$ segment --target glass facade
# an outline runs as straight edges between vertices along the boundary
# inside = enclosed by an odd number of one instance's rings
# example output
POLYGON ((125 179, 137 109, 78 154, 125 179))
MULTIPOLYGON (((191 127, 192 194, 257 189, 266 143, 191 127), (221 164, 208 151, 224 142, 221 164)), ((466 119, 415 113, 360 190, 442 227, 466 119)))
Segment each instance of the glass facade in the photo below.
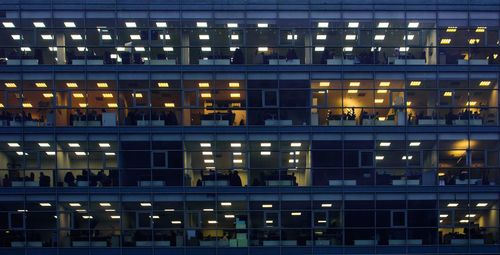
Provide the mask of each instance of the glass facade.
POLYGON ((0 7, 0 110, 0 254, 12 255, 31 254, 108 254, 112 255, 167 254, 497 254, 500 249, 500 145, 498 84, 500 77, 500 4, 495 1, 428 1, 420 3, 373 1, 245 1, 230 3, 219 1, 167 3, 152 0, 140 5, 131 1, 50 1, 10 0, 0 7))

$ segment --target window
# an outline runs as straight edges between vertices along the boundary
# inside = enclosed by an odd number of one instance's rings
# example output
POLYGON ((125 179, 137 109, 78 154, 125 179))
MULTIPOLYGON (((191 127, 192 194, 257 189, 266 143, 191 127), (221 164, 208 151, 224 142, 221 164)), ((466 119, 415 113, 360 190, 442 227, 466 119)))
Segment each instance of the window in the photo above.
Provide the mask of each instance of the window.
POLYGON ((405 227, 406 225, 406 215, 405 211, 392 211, 391 214, 391 226, 394 227, 405 227))
POLYGON ((156 168, 164 168, 168 167, 168 152, 153 152, 153 167, 156 168))
POLYGON ((277 107, 278 105, 278 94, 277 90, 264 90, 262 95, 263 99, 263 106, 266 107, 277 107))

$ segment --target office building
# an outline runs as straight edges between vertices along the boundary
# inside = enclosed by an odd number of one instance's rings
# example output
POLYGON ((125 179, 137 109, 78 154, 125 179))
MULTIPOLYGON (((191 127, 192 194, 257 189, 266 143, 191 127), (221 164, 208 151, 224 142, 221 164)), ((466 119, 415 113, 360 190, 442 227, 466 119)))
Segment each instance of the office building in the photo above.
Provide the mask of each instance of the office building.
POLYGON ((0 235, 0 255, 36 255, 253 254, 498 254, 500 250, 499 220, 500 144, 498 83, 500 72, 500 3, 496 0, 428 0, 424 1, 342 0, 141 1, 119 0, 4 0, 0 5, 0 235))

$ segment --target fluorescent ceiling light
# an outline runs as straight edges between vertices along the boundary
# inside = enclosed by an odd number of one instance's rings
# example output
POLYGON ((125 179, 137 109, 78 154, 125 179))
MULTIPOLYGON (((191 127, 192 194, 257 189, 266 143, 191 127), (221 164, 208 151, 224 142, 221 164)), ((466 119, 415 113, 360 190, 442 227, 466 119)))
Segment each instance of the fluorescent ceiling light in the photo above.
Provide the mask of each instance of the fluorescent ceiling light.
POLYGON ((237 28, 238 26, 238 24, 236 23, 227 23, 227 27, 230 28, 237 28))
POLYGON ((447 91, 443 93, 443 96, 446 97, 450 97, 454 94, 453 93, 452 91, 447 91))
POLYGON ((20 144, 18 143, 8 143, 8 146, 11 147, 20 147, 20 144))
POLYGON ((356 35, 352 34, 349 34, 345 36, 345 40, 356 40, 356 35))
POLYGON ((103 34, 101 38, 103 39, 101 40, 112 40, 112 39, 111 35, 107 34, 103 34))
POLYGON ((98 204, 102 207, 109 207, 112 205, 109 203, 103 202, 98 204))
POLYGON ((71 34, 71 38, 74 40, 82 40, 83 39, 81 35, 79 34, 71 34))
POLYGON ((159 28, 166 28, 167 27, 167 23, 165 22, 156 22, 156 26, 159 28))
POLYGON ((260 52, 264 52, 268 51, 268 47, 258 47, 258 51, 260 52))
POLYGON ((31 48, 29 47, 21 47, 21 49, 20 47, 21 51, 26 52, 31 52, 31 48))
POLYGON ((78 151, 77 152, 76 150, 75 155, 80 156, 85 156, 88 154, 86 152, 78 151))
POLYGON ((166 52, 173 52, 174 50, 174 48, 172 47, 163 47, 163 50, 166 52))
POLYGON ((446 32, 451 33, 453 33, 457 31, 457 27, 455 26, 449 26, 448 28, 447 26, 446 32))
POLYGON ((135 22, 125 22, 126 27, 129 28, 136 28, 137 26, 135 22))
POLYGON ((325 204, 321 204, 321 207, 325 208, 329 208, 333 206, 332 205, 331 203, 323 203, 325 204))
POLYGON ((447 207, 456 207, 460 204, 457 203, 448 203, 447 207))
POLYGON ((144 202, 140 203, 140 206, 143 207, 150 207, 153 205, 151 203, 147 202, 144 202))
POLYGON ((37 28, 45 28, 45 26, 44 22, 33 22, 33 25, 37 28))
POLYGON ((47 40, 53 40, 53 36, 49 34, 43 34, 41 35, 42 39, 47 40))
POLYGON ((202 155, 207 156, 212 156, 213 154, 213 152, 209 151, 204 151, 203 150, 202 155))
POLYGON ((72 207, 79 207, 82 205, 79 203, 70 203, 68 204, 72 207))
POLYGON ((315 47, 314 51, 315 50, 317 52, 321 52, 325 50, 325 47, 315 47))
POLYGON ((108 143, 99 143, 99 146, 102 148, 109 148, 110 146, 110 144, 108 143))
POLYGON ((409 146, 412 147, 416 147, 420 146, 421 143, 419 142, 410 142, 409 146))
POLYGON ((39 143, 37 144, 41 147, 50 147, 50 144, 48 143, 39 143))
POLYGON ((233 204, 230 202, 221 202, 220 205, 223 206, 230 206, 233 204))
POLYGON ((239 40, 239 35, 237 34, 233 34, 230 36, 231 40, 239 40))
POLYGON ((211 51, 211 47, 202 47, 201 50, 203 52, 210 52, 211 51))
POLYGON ((199 37, 200 40, 209 40, 210 39, 209 35, 205 34, 200 34, 199 37))
POLYGON ((214 162, 214 160, 212 159, 204 159, 204 163, 211 164, 215 163, 214 162))
POLYGON ((316 39, 319 40, 326 40, 327 36, 326 34, 317 34, 316 39))
POLYGON ((301 212, 291 212, 291 215, 294 216, 301 216, 301 212))
POLYGON ((379 155, 374 158, 377 160, 383 160, 384 158, 384 156, 379 155))
POLYGON ((12 22, 4 22, 2 23, 5 28, 15 28, 15 24, 12 22))
POLYGON ((345 52, 352 52, 353 51, 353 47, 344 47, 343 50, 345 52))
POLYGON ((477 33, 484 33, 486 31, 487 27, 485 26, 478 26, 475 31, 477 33))
POLYGON ((196 25, 198 27, 204 28, 208 27, 208 26, 207 22, 197 22, 196 25))
POLYGON ((389 147, 391 144, 391 142, 381 142, 380 145, 382 147, 389 147))
POLYGON ((348 28, 358 28, 359 26, 359 22, 349 22, 348 24, 348 28))
POLYGON ((67 28, 75 28, 76 26, 77 25, 73 22, 67 21, 69 22, 64 22, 64 26, 67 28))
POLYGON ((80 147, 79 143, 68 143, 68 146, 73 148, 80 147))
POLYGON ((200 147, 207 148, 211 147, 211 143, 200 143, 200 147))
POLYGON ((38 204, 41 206, 44 207, 51 207, 51 204, 50 203, 42 202, 38 204))
POLYGON ((145 51, 145 47, 134 47, 134 50, 138 52, 144 52, 145 51))
POLYGON ((262 208, 271 208, 274 206, 271 204, 262 204, 262 208))
POLYGON ((108 156, 114 156, 117 154, 114 152, 105 152, 105 155, 108 156))
POLYGON ((241 143, 231 143, 230 146, 234 148, 240 148, 241 147, 241 143))
POLYGON ((267 28, 268 26, 268 24, 266 23, 258 23, 257 26, 259 28, 267 28))
POLYGON ((408 28, 418 28, 419 26, 419 22, 409 22, 408 24, 408 28))
POLYGON ((271 147, 271 143, 264 142, 266 143, 261 143, 260 146, 263 147, 271 147))
POLYGON ((389 22, 379 22, 377 27, 380 28, 388 28, 389 26, 389 22))
POLYGON ((13 40, 20 40, 21 39, 21 35, 16 34, 12 34, 11 36, 13 40))
POLYGON ((328 28, 329 27, 329 23, 327 22, 318 22, 318 28, 328 28))
POLYGON ((299 142, 293 142, 289 145, 292 147, 301 147, 301 143, 299 142))
POLYGON ((51 156, 57 155, 56 154, 56 152, 54 151, 46 151, 46 155, 51 156))
POLYGON ((130 36, 131 40, 141 40, 141 36, 138 34, 131 34, 130 36))
POLYGON ((297 40, 298 39, 298 35, 294 34, 288 34, 287 36, 287 40, 297 40))
POLYGON ((484 203, 480 202, 481 203, 477 203, 476 206, 477 207, 485 207, 489 204, 488 203, 484 203))
POLYGON ((440 42, 440 44, 445 45, 447 45, 451 43, 451 39, 449 38, 442 38, 440 42))
POLYGON ((385 39, 385 35, 375 35, 374 40, 380 41, 385 39))
POLYGON ((261 150, 260 155, 264 156, 268 156, 271 155, 271 151, 262 151, 261 150))
POLYGON ((479 86, 489 86, 491 83, 491 81, 481 81, 479 84, 479 86))
POLYGON ((421 85, 421 81, 411 81, 410 84, 410 86, 420 86, 421 85))

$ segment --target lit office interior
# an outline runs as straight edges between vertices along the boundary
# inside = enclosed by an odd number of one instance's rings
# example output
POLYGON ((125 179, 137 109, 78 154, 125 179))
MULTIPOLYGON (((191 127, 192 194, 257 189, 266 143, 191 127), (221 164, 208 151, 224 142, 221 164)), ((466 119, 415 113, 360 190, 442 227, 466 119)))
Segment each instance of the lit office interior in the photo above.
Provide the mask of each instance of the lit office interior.
POLYGON ((52 75, 44 73, 6 74, 0 75, 1 127, 56 127, 71 126, 75 127, 126 126, 293 126, 449 126, 487 126, 498 125, 498 74, 489 72, 476 73, 444 72, 436 74, 418 72, 414 73, 358 72, 330 73, 322 75, 331 77, 319 79, 306 73, 228 73, 222 74, 200 73, 162 73, 152 73, 118 74, 93 72, 89 73, 59 73, 52 75))
POLYGON ((33 248, 66 247, 142 247, 219 247, 286 246, 293 247, 328 246, 392 246, 413 245, 436 246, 493 245, 498 244, 498 193, 449 193, 431 194, 427 193, 397 194, 393 193, 365 194, 346 193, 337 195, 327 194, 261 194, 239 195, 191 194, 186 196, 174 194, 138 194, 117 195, 78 195, 60 194, 57 201, 53 195, 28 195, 26 203, 4 200, 0 201, 0 247, 22 247, 26 245, 33 248))
POLYGON ((498 137, 493 134, 478 135, 476 140, 464 134, 436 134, 423 133, 382 135, 367 134, 349 135, 344 138, 338 137, 321 140, 310 140, 306 137, 302 140, 277 141, 275 135, 267 134, 268 140, 253 138, 249 140, 208 140, 198 141, 188 140, 184 142, 172 140, 161 141, 135 140, 139 138, 123 138, 119 141, 104 134, 87 137, 83 135, 64 136, 55 141, 13 141, 0 144, 2 161, 0 167, 3 188, 45 188, 54 187, 65 188, 104 189, 114 187, 202 187, 212 188, 221 187, 300 187, 323 186, 337 187, 354 186, 476 186, 491 186, 500 183, 498 137))
POLYGON ((0 42, 2 63, 8 65, 234 65, 242 64, 255 65, 429 65, 496 65, 500 62, 498 46, 499 42, 498 17, 496 12, 475 13, 469 17, 466 12, 381 12, 361 11, 354 13, 334 12, 324 18, 307 18, 307 13, 294 14, 284 12, 279 19, 260 13, 248 12, 253 18, 243 18, 244 12, 235 12, 235 19, 203 18, 198 19, 173 17, 173 13, 112 11, 73 12, 71 18, 63 11, 46 12, 40 11, 34 12, 26 10, 20 13, 27 18, 18 19, 19 12, 13 11, 9 13, 11 18, 1 17, 0 36, 5 39, 0 42))

